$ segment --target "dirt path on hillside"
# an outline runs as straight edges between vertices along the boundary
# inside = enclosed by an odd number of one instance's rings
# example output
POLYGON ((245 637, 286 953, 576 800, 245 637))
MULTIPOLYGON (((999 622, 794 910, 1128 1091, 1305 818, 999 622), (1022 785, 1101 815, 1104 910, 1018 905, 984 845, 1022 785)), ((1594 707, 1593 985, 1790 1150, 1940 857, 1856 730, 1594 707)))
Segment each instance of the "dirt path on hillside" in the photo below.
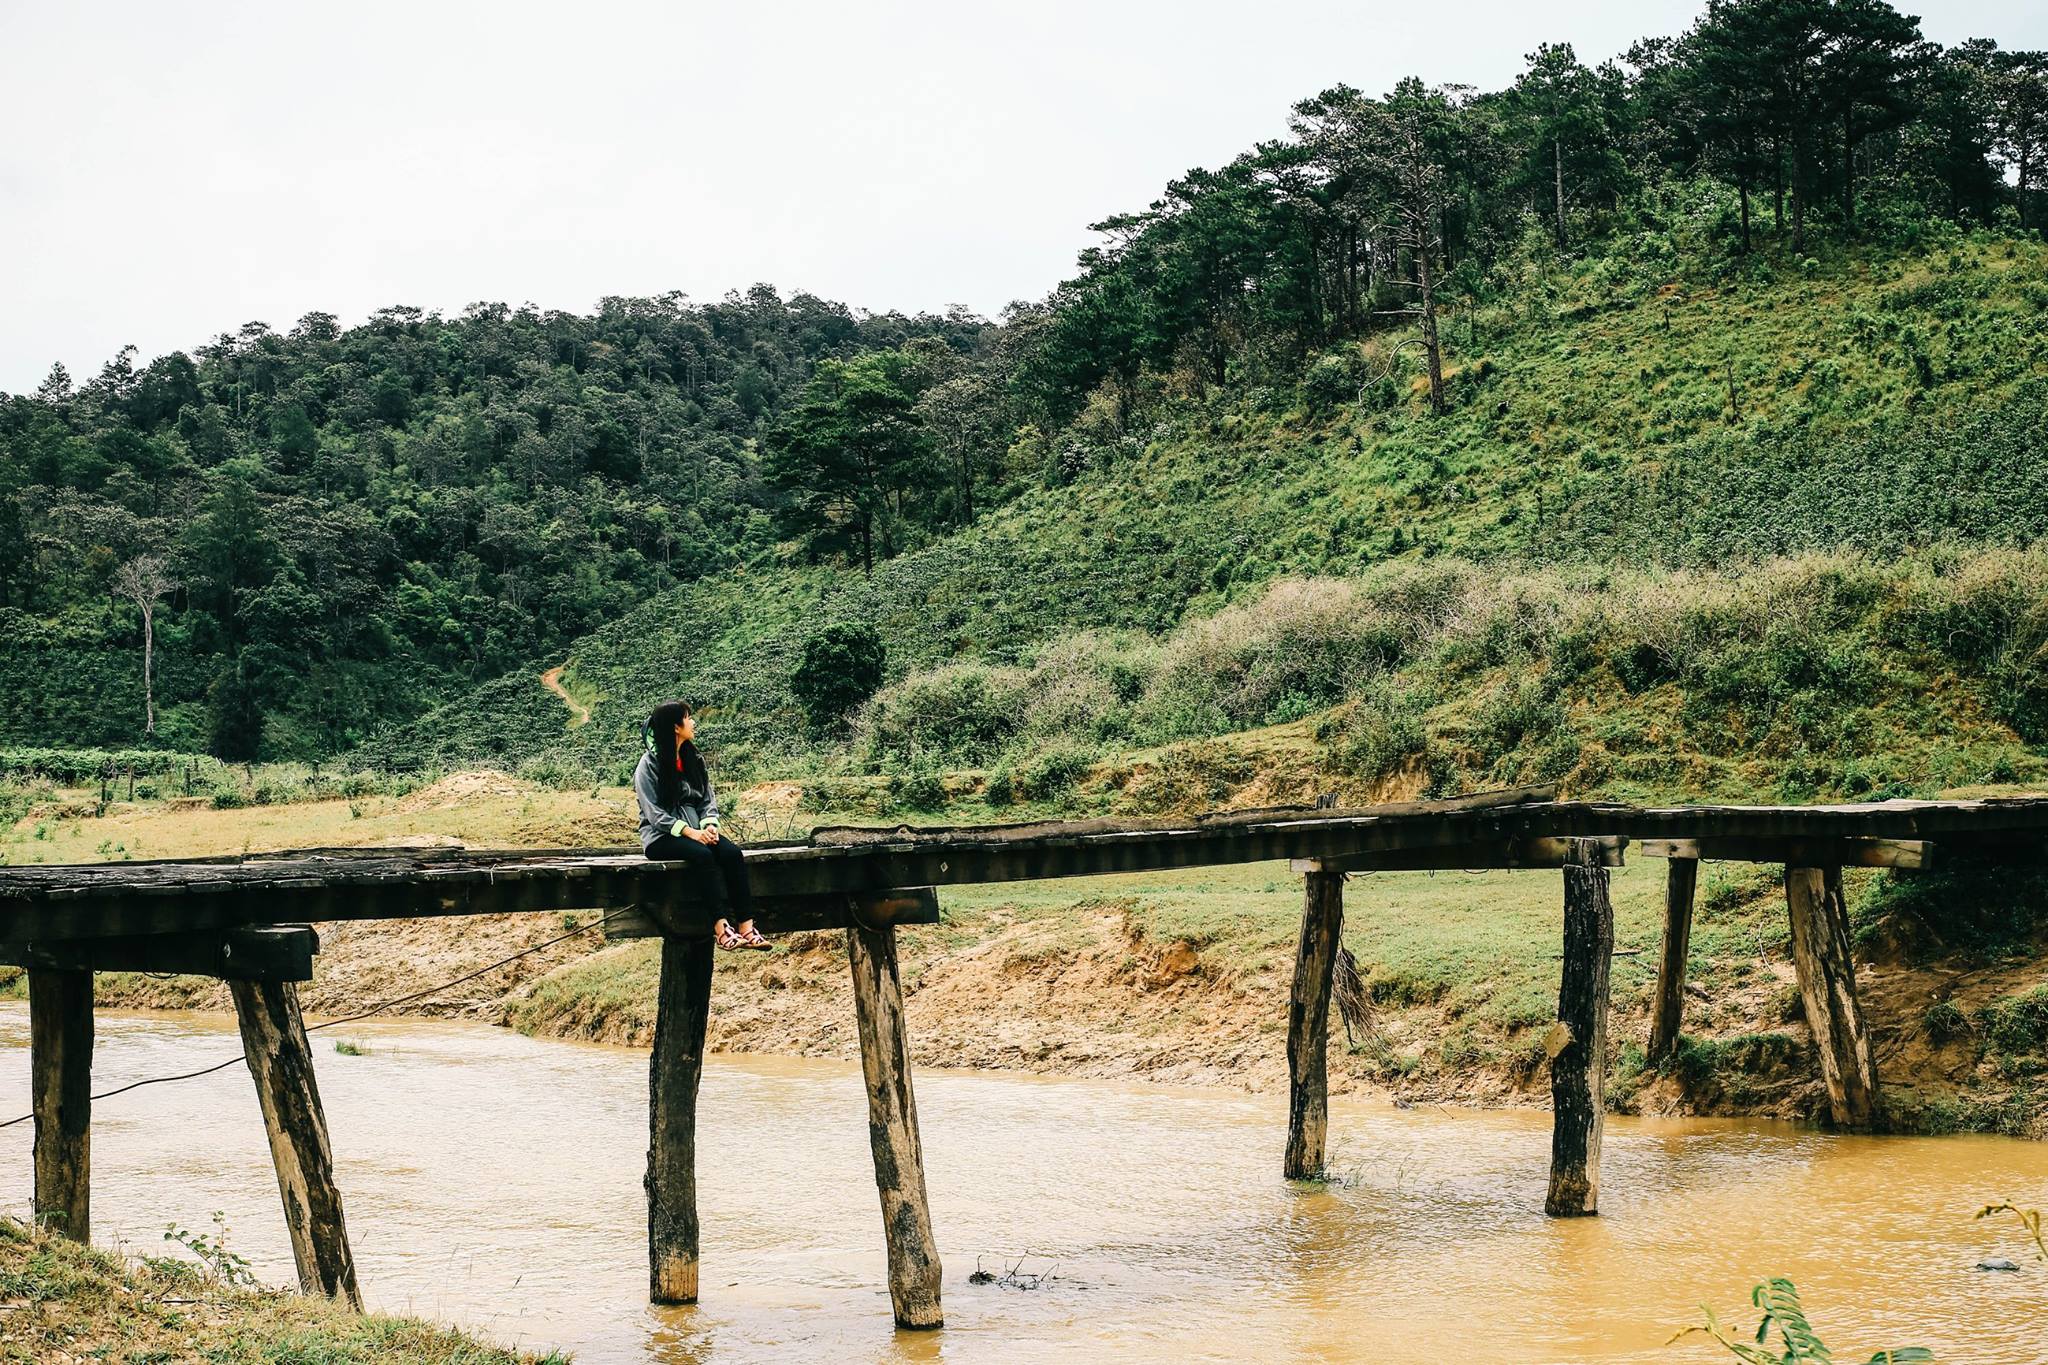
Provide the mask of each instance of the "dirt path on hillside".
POLYGON ((557 666, 540 673, 540 682, 547 689, 559 697, 572 713, 569 728, 574 729, 588 722, 590 718, 590 711, 568 693, 560 681, 565 666, 557 666))

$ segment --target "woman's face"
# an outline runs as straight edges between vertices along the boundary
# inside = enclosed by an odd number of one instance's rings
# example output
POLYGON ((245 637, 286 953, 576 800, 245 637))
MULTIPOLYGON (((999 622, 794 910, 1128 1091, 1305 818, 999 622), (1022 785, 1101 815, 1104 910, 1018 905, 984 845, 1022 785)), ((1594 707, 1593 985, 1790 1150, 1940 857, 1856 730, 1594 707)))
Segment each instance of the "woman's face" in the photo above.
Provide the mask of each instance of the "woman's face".
POLYGON ((686 715, 676 726, 676 741, 678 745, 693 740, 695 729, 694 716, 686 715))

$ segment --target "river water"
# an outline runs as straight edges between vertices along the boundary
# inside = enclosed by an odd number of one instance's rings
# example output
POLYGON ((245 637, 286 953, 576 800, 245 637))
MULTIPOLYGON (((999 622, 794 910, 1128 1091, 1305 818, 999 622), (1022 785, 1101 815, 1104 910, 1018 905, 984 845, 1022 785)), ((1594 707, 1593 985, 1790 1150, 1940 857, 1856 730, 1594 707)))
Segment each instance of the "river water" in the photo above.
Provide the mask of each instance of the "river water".
MULTIPOLYGON (((491 1027, 404 1020, 347 1026, 367 1054, 343 1056, 316 1033, 317 1061, 361 1283, 372 1307, 447 1320, 526 1349, 567 1348, 588 1363, 808 1358, 838 1361, 1285 1360, 1592 1362, 1715 1360, 1718 1347, 1664 1343, 1707 1302, 1752 1327, 1747 1289, 1765 1275, 1790 1275, 1838 1356, 1861 1360, 1880 1347, 1930 1345, 1944 1361, 2035 1365, 2048 1359, 2048 1267, 2030 1262, 2015 1224, 1972 1221, 1984 1202, 2048 1203, 2048 1146, 1992 1137, 1848 1139, 1766 1122, 1609 1120, 1600 1218, 1553 1222, 1543 1217, 1548 1115, 1332 1103, 1334 1184, 1295 1189, 1278 1177, 1284 1097, 923 1069, 915 1078, 936 1230, 946 1266, 944 1331, 899 1335, 891 1326, 860 1076, 853 1064, 774 1058, 712 1058, 700 1100, 703 1303, 658 1311, 644 1304, 645 1052, 525 1038, 491 1027), (1034 1286, 969 1283, 975 1268, 1045 1277, 1034 1286), (1973 1270, 1988 1255, 2022 1262, 2017 1274, 1973 1270)), ((157 1254, 166 1222, 205 1232, 222 1210, 233 1248, 269 1283, 293 1278, 252 1084, 239 1065, 203 1079, 123 1094, 96 1107, 93 1151, 95 1240, 157 1254)), ((235 1055, 233 1022, 217 1016, 100 1014, 97 1089, 235 1055)), ((0 1006, 0 1112, 27 1106, 27 1009, 0 1006)), ((30 1127, 0 1130, 0 1209, 25 1216, 30 1182, 30 1127)))

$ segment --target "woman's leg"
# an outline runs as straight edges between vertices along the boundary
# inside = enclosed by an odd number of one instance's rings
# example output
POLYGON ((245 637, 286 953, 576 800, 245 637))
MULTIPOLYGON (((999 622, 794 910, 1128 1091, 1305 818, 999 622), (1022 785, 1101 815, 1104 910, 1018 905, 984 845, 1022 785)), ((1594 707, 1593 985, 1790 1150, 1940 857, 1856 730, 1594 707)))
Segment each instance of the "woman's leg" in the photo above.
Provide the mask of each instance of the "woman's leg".
POLYGON ((742 851, 736 843, 721 835, 718 841, 708 847, 721 873, 731 919, 737 927, 750 921, 753 915, 749 874, 742 851))
POLYGON ((664 834, 647 846, 645 853, 650 860, 678 861, 689 864, 693 875, 700 879, 705 888, 707 902, 716 909, 720 917, 740 918, 732 911, 733 900, 722 860, 715 851, 716 845, 706 845, 693 839, 664 834))

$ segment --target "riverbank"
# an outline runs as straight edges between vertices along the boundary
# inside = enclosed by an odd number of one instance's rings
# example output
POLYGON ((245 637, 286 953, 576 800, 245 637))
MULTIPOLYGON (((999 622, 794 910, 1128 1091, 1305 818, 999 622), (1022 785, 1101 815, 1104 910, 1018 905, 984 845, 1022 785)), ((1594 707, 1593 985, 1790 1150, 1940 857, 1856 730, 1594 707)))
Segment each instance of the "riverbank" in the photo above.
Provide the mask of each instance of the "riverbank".
POLYGON ((536 1356, 499 1349, 457 1330, 410 1318, 358 1314, 321 1299, 227 1284, 191 1261, 171 1256, 130 1259, 36 1231, 12 1219, 0 1218, 0 1360, 28 1365, 70 1365, 91 1361, 206 1361, 221 1365, 320 1362, 324 1365, 565 1365, 568 1356, 536 1356))
MULTIPOLYGON (((1277 863, 945 890, 943 925, 902 935, 903 973, 917 1062, 1267 1090, 1283 1083, 1286 994, 1300 912, 1300 880, 1277 863)), ((1555 874, 1533 872, 1375 874, 1350 883, 1344 939, 1364 983, 1364 1008, 1333 1028, 1331 1088, 1413 1104, 1546 1105, 1549 1096, 1540 1038, 1554 1016, 1559 892, 1555 874)), ((2048 892, 2039 878, 1972 878, 1966 869, 1906 880, 1875 873, 1849 874, 1863 993, 1895 1126, 1908 1131, 1986 1131, 2048 1137, 2048 936, 2048 892)), ((1610 1104, 1617 1112, 1817 1118, 1824 1105, 1795 989, 1782 900, 1774 869, 1710 864, 1701 880, 1684 1047, 1669 1064, 1646 1069, 1642 1051, 1661 920, 1663 862, 1639 858, 1613 876, 1617 927, 1610 1104)), ((637 1044, 650 1037, 658 950, 647 941, 605 945, 595 932, 528 952, 595 918, 588 913, 325 925, 316 978, 302 993, 311 1014, 341 1015, 527 954, 406 1011, 506 1024, 532 1034, 637 1044)), ((623 789, 552 791, 500 774, 465 772, 406 796, 227 810, 115 805, 99 816, 31 814, 0 845, 13 861, 185 856, 269 847, 462 840, 476 846, 616 843, 631 803, 623 789)), ((845 951, 835 935, 791 935, 774 955, 721 955, 714 991, 711 1045, 721 1051, 853 1058, 845 951)), ((225 1009, 225 990, 203 979, 105 975, 98 986, 103 1004, 225 1009)), ((786 782, 737 794, 753 838, 843 816, 804 810, 804 790, 786 782)))

